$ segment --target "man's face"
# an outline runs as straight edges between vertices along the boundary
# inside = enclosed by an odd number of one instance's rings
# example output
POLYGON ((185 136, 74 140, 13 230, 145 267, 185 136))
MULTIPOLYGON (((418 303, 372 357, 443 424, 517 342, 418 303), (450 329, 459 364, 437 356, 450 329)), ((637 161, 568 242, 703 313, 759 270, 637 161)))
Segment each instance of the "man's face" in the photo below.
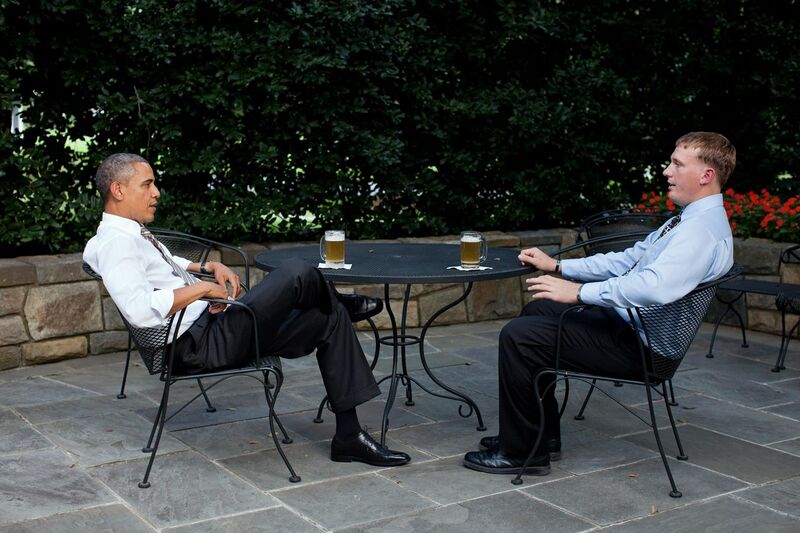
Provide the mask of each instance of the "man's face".
POLYGON ((151 167, 147 163, 138 162, 132 164, 134 171, 133 175, 125 183, 119 182, 119 191, 122 195, 120 206, 125 216, 143 224, 151 222, 155 219, 156 206, 160 193, 155 184, 155 178, 151 167))
POLYGON ((672 154, 670 163, 663 172, 668 181, 668 187, 667 196, 677 205, 684 206, 704 196, 706 192, 704 186, 714 179, 712 169, 697 157, 698 149, 687 145, 677 146, 672 154))

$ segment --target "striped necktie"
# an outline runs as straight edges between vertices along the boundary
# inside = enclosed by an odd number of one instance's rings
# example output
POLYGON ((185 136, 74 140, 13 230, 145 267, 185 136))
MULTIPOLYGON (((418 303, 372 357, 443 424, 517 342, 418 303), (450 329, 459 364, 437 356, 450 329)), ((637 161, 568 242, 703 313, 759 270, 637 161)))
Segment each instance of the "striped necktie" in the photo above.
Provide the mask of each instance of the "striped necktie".
POLYGON ((668 222, 659 235, 656 240, 660 239, 675 227, 681 220, 681 215, 676 215, 668 222))
POLYGON ((196 283, 199 281, 182 268, 172 259, 170 255, 165 252, 162 246, 149 230, 145 226, 141 225, 140 234, 156 248, 164 260, 171 266, 173 275, 182 279, 186 285, 191 285, 196 283))

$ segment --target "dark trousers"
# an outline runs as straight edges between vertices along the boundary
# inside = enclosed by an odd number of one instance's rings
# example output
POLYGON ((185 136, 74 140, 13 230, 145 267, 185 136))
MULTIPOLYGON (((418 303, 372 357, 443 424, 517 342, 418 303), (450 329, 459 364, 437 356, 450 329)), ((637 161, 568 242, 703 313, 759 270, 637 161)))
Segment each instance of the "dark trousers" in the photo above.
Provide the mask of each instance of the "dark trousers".
MULTIPOLYGON (((243 296, 240 300, 252 308, 257 318, 258 339, 261 357, 276 355, 287 358, 296 358, 315 351, 324 384, 333 412, 345 411, 378 395, 380 392, 358 341, 347 313, 320 272, 303 260, 288 260, 243 296)), ((180 372, 190 374, 206 371, 241 367, 253 360, 255 343, 251 316, 242 308, 230 306, 226 312, 216 314, 204 313, 177 341, 176 354, 179 358, 178 368, 180 372)))
MULTIPOLYGON (((524 457, 529 453, 541 428, 538 408, 534 393, 534 379, 541 369, 554 367, 559 316, 569 306, 548 301, 538 301, 527 304, 519 317, 508 323, 500 333, 498 366, 499 378, 499 433, 502 452, 511 457, 524 457)), ((641 362, 635 330, 611 308, 589 308, 582 311, 568 313, 562 333, 562 346, 560 360, 560 369, 596 374, 608 377, 642 379, 641 362)), ((543 402, 545 416, 543 444, 550 439, 561 437, 557 402, 554 395, 554 376, 545 374, 539 378, 540 391, 547 389, 543 402)))

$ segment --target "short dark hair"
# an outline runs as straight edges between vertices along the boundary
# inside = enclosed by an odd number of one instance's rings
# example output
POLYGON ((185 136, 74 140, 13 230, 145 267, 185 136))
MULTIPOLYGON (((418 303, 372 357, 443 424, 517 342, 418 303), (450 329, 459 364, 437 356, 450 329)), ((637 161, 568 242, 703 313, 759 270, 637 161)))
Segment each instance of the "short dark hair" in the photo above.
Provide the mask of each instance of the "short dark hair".
POLYGON ((116 153, 107 157, 100 165, 97 170, 95 177, 95 183, 103 201, 106 202, 109 196, 111 183, 115 181, 125 183, 134 173, 133 163, 142 163, 149 164, 145 158, 136 154, 124 153, 116 153))
POLYGON ((715 169, 721 186, 724 186, 736 165, 736 150, 732 143, 724 136, 720 134, 712 132, 690 132, 679 138, 676 142, 676 147, 681 146, 686 146, 698 149, 698 158, 715 169))

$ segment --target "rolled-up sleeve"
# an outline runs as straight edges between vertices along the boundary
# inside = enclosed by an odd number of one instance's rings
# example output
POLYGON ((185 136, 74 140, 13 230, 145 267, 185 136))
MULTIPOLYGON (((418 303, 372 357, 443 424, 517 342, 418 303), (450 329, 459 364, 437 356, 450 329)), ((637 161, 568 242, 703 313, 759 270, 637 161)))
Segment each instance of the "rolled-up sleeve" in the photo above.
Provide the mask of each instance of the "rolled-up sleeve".
POLYGON ((127 321, 138 327, 153 327, 164 323, 174 302, 174 291, 170 289, 158 289, 148 282, 146 272, 141 260, 136 254, 135 246, 123 239, 116 239, 105 242, 97 251, 97 260, 105 287, 127 321))

